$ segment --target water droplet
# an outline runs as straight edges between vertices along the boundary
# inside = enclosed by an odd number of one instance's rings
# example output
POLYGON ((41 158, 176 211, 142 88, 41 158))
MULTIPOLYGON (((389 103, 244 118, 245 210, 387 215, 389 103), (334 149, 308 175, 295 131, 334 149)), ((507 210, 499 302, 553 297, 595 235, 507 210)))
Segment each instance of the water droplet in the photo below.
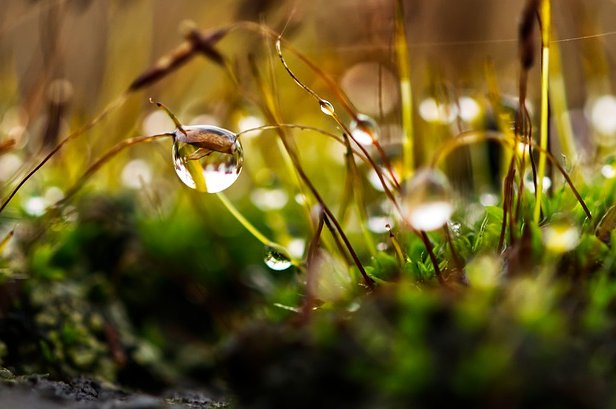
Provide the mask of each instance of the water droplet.
POLYGON ((576 225, 569 220, 563 219, 552 223, 542 229, 542 241, 547 250, 554 253, 563 253, 574 249, 579 244, 580 233, 576 225))
POLYGON ((351 135, 357 142, 363 145, 371 145, 377 140, 379 135, 378 130, 378 126, 376 122, 370 117, 366 115, 362 114, 358 114, 356 121, 355 119, 350 123, 350 127, 351 135))
POLYGON ((604 162, 604 163, 601 167, 600 171, 603 177, 607 179, 613 179, 616 175, 616 156, 609 156, 604 162))
POLYGON ((335 110, 333 106, 329 101, 322 99, 319 102, 320 108, 323 113, 329 116, 334 116, 335 112, 335 110))
POLYGON ((286 250, 280 247, 266 246, 266 254, 264 260, 265 264, 271 269, 276 271, 280 271, 288 269, 292 264, 291 259, 286 250))
POLYGON ((450 187, 446 176, 438 170, 429 168, 417 171, 413 177, 405 184, 403 188, 404 193, 402 201, 402 208, 407 220, 414 229, 425 231, 430 231, 435 230, 443 226, 449 219, 453 211, 453 205, 450 198, 450 187))
POLYGON ((451 232, 452 233, 456 236, 459 236, 461 232, 461 227, 462 227, 460 223, 450 222, 449 224, 449 228, 451 232))
POLYGON ((242 147, 235 134, 225 129, 214 126, 183 126, 186 135, 178 129, 175 133, 175 140, 173 146, 173 159, 176 172, 182 182, 191 188, 203 192, 213 193, 222 191, 232 185, 238 178, 242 168, 243 160, 243 152, 242 147))
POLYGON ((367 226, 370 231, 374 233, 381 234, 390 231, 394 223, 394 222, 391 216, 392 212, 391 201, 383 201, 383 202, 368 206, 367 211, 368 217, 367 222, 367 226))
POLYGON ((384 233, 390 230, 390 226, 392 222, 391 218, 384 216, 373 216, 368 218, 367 223, 368 228, 371 232, 379 234, 384 233))

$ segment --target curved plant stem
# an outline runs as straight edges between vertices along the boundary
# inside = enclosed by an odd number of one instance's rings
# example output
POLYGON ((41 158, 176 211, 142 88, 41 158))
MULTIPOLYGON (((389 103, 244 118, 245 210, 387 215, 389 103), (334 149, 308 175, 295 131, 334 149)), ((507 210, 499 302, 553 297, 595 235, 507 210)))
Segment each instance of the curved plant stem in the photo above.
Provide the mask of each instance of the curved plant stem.
POLYGON ((49 152, 43 158, 34 168, 23 177, 11 192, 4 200, 0 206, 0 213, 4 210, 17 193, 30 178, 41 168, 72 139, 75 139, 93 127, 103 119, 111 112, 122 105, 128 97, 128 91, 119 96, 116 100, 112 101, 101 113, 87 124, 78 130, 70 134, 63 139, 49 152))
MULTIPOLYGON (((93 176, 97 171, 118 154, 125 149, 136 144, 151 142, 163 138, 169 138, 175 136, 173 132, 149 136, 139 136, 126 139, 115 145, 103 155, 89 166, 82 176, 78 180, 67 192, 65 196, 57 205, 61 206, 65 204, 82 188, 89 178, 93 176)), ((241 213, 228 199, 223 193, 219 192, 216 195, 225 207, 240 223, 250 233, 265 246, 278 247, 284 248, 283 246, 269 239, 244 217, 241 213)), ((290 259, 295 266, 299 265, 298 260, 290 259)))
POLYGON ((163 138, 169 138, 174 136, 174 133, 165 133, 161 134, 148 136, 139 136, 126 139, 118 143, 111 148, 104 154, 90 165, 82 175, 75 183, 72 187, 68 189, 63 199, 58 202, 58 205, 62 205, 72 198, 95 173, 109 161, 126 148, 137 144, 151 142, 163 138))
MULTIPOLYGON (((462 147, 491 140, 511 149, 516 149, 515 142, 499 133, 491 131, 466 131, 445 143, 432 159, 430 166, 436 167, 440 161, 457 149, 462 147)), ((533 148, 541 152, 560 172, 569 186, 572 192, 580 204, 589 220, 592 221, 592 215, 586 204, 576 188, 567 172, 563 167, 549 151, 545 150, 532 141, 533 148)))

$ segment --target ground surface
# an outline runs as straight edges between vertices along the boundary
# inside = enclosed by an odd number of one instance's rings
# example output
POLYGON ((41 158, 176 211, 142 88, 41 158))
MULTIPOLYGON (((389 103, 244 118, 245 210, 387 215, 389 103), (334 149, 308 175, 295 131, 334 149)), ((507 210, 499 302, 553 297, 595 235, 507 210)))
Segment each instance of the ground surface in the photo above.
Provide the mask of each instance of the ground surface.
POLYGON ((228 407, 228 403, 221 400, 215 400, 203 391, 184 390, 170 391, 160 396, 154 396, 146 394, 126 392, 111 385, 107 385, 93 379, 84 377, 75 378, 69 382, 52 381, 43 376, 30 376, 6 382, 0 383, 0 409, 24 409, 28 408, 45 409, 58 409, 62 408, 77 409, 208 409, 228 407))

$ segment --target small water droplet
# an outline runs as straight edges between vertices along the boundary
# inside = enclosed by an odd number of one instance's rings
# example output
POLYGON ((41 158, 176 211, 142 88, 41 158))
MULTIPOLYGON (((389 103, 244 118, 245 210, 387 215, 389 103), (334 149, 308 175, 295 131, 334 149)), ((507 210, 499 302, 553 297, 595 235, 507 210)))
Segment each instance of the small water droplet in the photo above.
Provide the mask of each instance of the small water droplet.
POLYGON ((189 187, 202 192, 214 193, 224 190, 233 184, 238 178, 242 168, 243 160, 243 152, 242 147, 235 134, 225 129, 214 126, 197 125, 199 126, 187 126, 183 127, 184 132, 178 129, 175 133, 175 140, 173 146, 173 159, 176 172, 181 181, 189 187))
POLYGON ((576 225, 569 220, 563 219, 565 220, 558 220, 546 226, 542 230, 542 241, 547 250, 554 253, 564 253, 574 249, 579 244, 580 233, 576 225))
POLYGON ((460 223, 452 222, 449 223, 449 228, 452 233, 456 236, 459 236, 461 232, 461 227, 462 227, 460 223))
POLYGON ((371 232, 379 234, 385 233, 391 230, 394 222, 391 216, 392 210, 391 202, 387 201, 367 206, 367 227, 371 232))
POLYGON ((602 176, 607 179, 613 179, 616 175, 616 156, 609 156, 604 162, 604 163, 601 167, 600 171, 602 176))
POLYGON ((334 116, 335 112, 335 110, 333 106, 329 101, 322 99, 319 102, 320 108, 323 113, 329 116, 334 116))
POLYGON ((379 136, 377 123, 370 117, 361 113, 357 115, 357 119, 355 119, 351 122, 349 127, 351 132, 351 136, 359 143, 363 145, 372 145, 376 140, 377 142, 379 136))
POLYGON ((443 226, 449 219, 454 209, 450 197, 450 187, 446 176, 437 170, 428 168, 417 171, 413 177, 404 185, 403 190, 402 208, 407 220, 413 228, 423 231, 430 231, 435 230, 443 226))
POLYGON ((286 250, 280 247, 266 246, 266 254, 264 260, 265 264, 271 269, 276 271, 280 271, 288 269, 292 264, 291 259, 286 250))
POLYGON ((368 228, 371 232, 379 234, 381 233, 385 233, 391 230, 391 226, 392 220, 387 216, 377 215, 379 216, 372 216, 368 218, 367 223, 368 228))

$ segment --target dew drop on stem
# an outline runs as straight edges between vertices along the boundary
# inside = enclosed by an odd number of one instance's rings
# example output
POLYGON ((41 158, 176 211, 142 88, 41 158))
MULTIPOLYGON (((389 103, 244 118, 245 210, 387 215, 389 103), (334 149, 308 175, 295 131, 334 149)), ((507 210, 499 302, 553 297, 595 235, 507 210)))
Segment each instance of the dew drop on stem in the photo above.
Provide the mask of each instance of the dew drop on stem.
POLYGON ((173 149, 173 161, 176 172, 181 181, 190 188, 203 192, 212 193, 223 191, 233 184, 239 177, 243 163, 243 149, 235 133, 228 130, 214 126, 202 125, 185 126, 175 131, 173 149))
POLYGON ((329 101, 322 99, 320 99, 319 102, 320 108, 323 113, 329 116, 334 116, 335 112, 335 110, 333 106, 329 101))
POLYGON ((356 118, 351 122, 349 127, 351 132, 352 137, 359 143, 363 145, 371 145, 378 140, 378 127, 376 122, 370 117, 364 114, 358 114, 356 118))
POLYGON ((292 265, 291 258, 288 254, 286 250, 280 247, 276 246, 266 246, 265 248, 266 254, 264 260, 265 264, 271 269, 276 271, 280 271, 288 269, 292 265))
POLYGON ((451 198, 451 189, 448 181, 445 175, 436 169, 427 168, 427 169, 418 170, 412 178, 403 186, 402 209, 406 219, 413 228, 423 231, 431 231, 442 227, 449 219, 454 209, 451 198))

